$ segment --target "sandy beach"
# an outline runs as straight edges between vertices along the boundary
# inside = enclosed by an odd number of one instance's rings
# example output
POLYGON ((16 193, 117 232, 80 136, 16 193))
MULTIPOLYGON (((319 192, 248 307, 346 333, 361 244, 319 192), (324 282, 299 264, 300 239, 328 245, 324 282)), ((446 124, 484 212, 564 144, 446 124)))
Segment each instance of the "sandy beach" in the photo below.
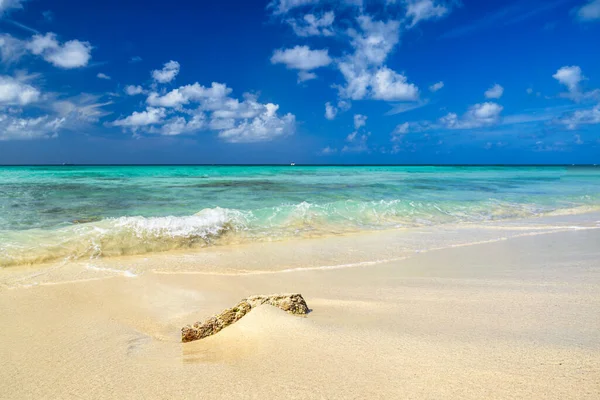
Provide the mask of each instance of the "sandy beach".
POLYGON ((4 360, 0 369, 0 398, 278 398, 319 399, 380 398, 597 399, 600 395, 600 246, 597 213, 477 229, 440 228, 434 238, 439 248, 421 252, 405 244, 430 232, 391 232, 217 249, 191 254, 164 254, 143 258, 115 260, 94 269, 75 265, 29 268, 5 268, 0 275, 0 358, 4 360), (249 295, 283 292, 301 292, 312 310, 306 317, 296 317, 270 306, 262 306, 218 334, 194 343, 180 344, 180 327, 217 313, 249 295), (217 273, 217 260, 230 266, 217 273), (131 266, 119 271, 118 264, 131 266))

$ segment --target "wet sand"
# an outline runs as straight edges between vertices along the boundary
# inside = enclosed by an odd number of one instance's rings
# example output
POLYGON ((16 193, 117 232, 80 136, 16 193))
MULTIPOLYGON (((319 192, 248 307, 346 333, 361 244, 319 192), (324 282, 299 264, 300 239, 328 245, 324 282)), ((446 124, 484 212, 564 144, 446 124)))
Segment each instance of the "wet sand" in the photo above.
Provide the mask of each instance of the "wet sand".
POLYGON ((455 246, 420 253, 394 250, 406 236, 360 236, 336 240, 321 239, 286 245, 265 243, 263 251, 244 248, 208 251, 200 258, 160 255, 105 264, 101 268, 123 268, 122 274, 88 269, 75 276, 68 265, 37 276, 32 268, 1 271, 0 304, 0 398, 153 398, 236 398, 361 399, 365 398, 460 399, 600 399, 600 229, 547 230, 544 234, 527 234, 485 243, 455 246), (259 308, 213 337, 187 344, 180 343, 180 327, 219 312, 249 295, 299 291, 313 311, 306 317, 295 317, 267 305, 259 308), (220 275, 213 259, 245 266, 220 275), (339 268, 317 268, 319 264, 339 268), (143 271, 144 263, 153 265, 143 271))

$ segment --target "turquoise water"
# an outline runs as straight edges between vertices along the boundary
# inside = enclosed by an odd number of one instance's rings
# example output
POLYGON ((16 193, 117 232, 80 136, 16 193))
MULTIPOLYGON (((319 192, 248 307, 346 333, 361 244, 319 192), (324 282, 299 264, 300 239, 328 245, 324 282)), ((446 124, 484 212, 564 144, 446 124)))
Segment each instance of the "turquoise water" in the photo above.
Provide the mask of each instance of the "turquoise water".
POLYGON ((536 216, 551 213, 566 213, 600 207, 600 168, 587 167, 401 167, 175 166, 79 167, 64 166, 60 167, 0 167, 0 266, 35 263, 60 259, 138 254, 227 243, 260 240, 275 240, 287 237, 324 235, 369 230, 422 226, 449 223, 467 223, 536 216))

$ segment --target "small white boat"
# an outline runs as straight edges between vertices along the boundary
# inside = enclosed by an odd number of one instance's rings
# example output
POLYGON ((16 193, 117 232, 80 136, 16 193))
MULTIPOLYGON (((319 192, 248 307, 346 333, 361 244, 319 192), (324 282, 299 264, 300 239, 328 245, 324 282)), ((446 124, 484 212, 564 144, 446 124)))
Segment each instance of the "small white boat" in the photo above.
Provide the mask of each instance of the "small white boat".
POLYGON ((295 166, 295 163, 293 162, 289 165, 291 166, 295 166))

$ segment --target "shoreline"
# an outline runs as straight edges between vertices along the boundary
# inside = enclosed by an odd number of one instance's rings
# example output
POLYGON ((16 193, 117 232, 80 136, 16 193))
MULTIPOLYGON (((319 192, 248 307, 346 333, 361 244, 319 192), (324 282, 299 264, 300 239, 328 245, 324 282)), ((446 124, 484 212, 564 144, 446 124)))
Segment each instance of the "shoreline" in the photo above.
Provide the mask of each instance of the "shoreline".
POLYGON ((600 229, 600 211, 581 213, 495 221, 484 224, 450 224, 427 227, 367 231, 319 237, 240 243, 135 255, 69 260, 48 263, 0 268, 0 290, 14 287, 15 282, 22 282, 15 287, 30 287, 39 285, 82 280, 103 279, 121 275, 132 278, 144 273, 236 276, 241 275, 260 275, 310 270, 364 267, 403 260, 421 253, 463 246, 473 246, 521 237, 541 235, 574 230, 600 229))
MULTIPOLYGON (((229 275, 185 273, 199 261, 195 256, 180 264, 140 270, 136 276, 108 275, 85 281, 85 271, 59 267, 47 278, 74 277, 83 279, 0 290, 0 357, 8 361, 0 369, 0 398, 72 398, 74 393, 83 398, 197 398, 199 393, 212 398, 450 398, 479 399, 483 398, 596 399, 600 394, 600 348, 597 333, 600 329, 600 260, 598 215, 563 219, 560 233, 535 229, 535 234, 476 244, 419 252, 407 258, 357 268, 281 270, 265 274, 241 274, 229 275), (293 316, 264 305, 212 337, 186 344, 180 343, 180 327, 220 312, 248 295, 300 291, 313 311, 305 318, 293 316), (586 223, 590 229, 567 229, 586 223)), ((273 254, 273 246, 251 253, 248 246, 202 258, 206 262, 232 256, 254 267, 294 262, 320 262, 322 258, 373 256, 374 249, 393 253, 408 235, 387 233, 370 237, 305 241, 292 255, 285 249, 273 254), (347 248, 345 255, 336 253, 360 240, 365 248, 347 248)), ((145 261, 158 267, 169 259, 149 258, 145 261)), ((449 229, 436 238, 459 236, 457 231, 449 229)), ((416 243, 424 238, 410 232, 416 243)), ((507 233, 501 229, 489 234, 507 233)), ((482 230, 469 233, 481 236, 482 230)))

